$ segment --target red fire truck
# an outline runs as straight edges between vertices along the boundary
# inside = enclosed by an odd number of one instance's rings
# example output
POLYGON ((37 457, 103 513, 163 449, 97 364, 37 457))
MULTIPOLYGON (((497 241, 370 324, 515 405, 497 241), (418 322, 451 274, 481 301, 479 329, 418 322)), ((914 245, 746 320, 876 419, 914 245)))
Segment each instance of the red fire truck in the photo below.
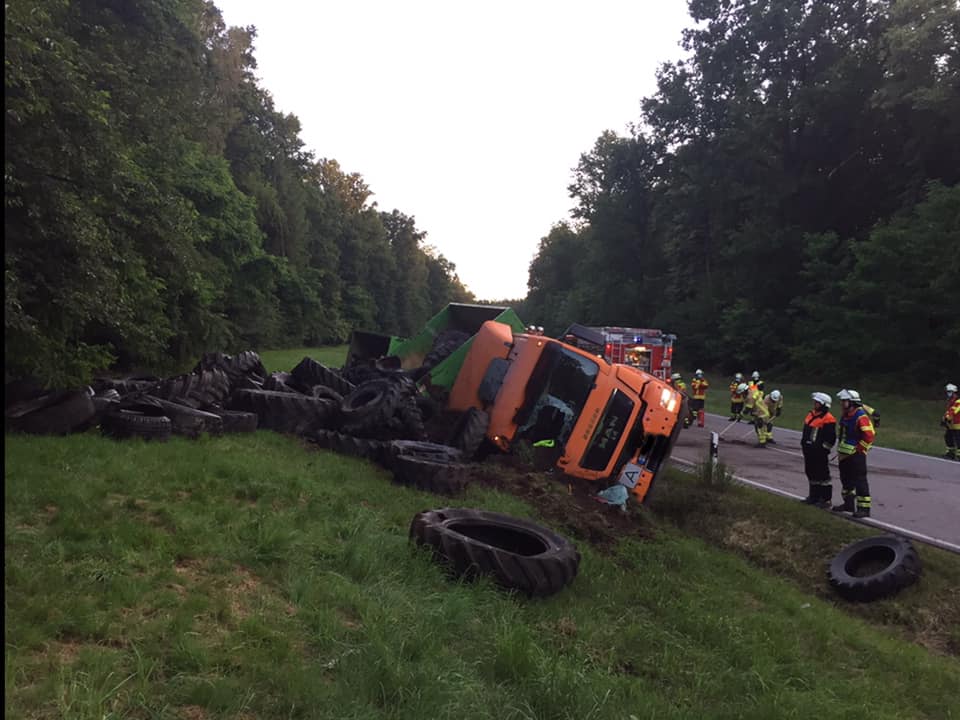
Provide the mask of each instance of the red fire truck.
POLYGON ((611 326, 593 327, 574 324, 569 327, 563 337, 564 341, 602 356, 611 363, 631 364, 661 379, 667 379, 671 373, 673 348, 677 336, 657 329, 611 326))

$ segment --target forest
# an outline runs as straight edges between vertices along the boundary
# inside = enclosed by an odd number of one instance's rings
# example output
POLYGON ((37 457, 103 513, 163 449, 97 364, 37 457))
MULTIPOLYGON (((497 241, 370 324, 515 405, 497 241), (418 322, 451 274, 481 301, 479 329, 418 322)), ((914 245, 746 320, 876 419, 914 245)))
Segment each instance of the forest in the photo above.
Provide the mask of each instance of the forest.
MULTIPOLYGON (((528 296, 509 300, 523 318, 557 334, 571 323, 660 327, 679 336, 678 351, 697 364, 727 370, 760 367, 793 373, 929 376, 960 372, 960 9, 953 0, 689 0, 690 23, 682 38, 683 58, 660 66, 655 94, 642 100, 642 115, 623 132, 603 130, 570 174, 571 217, 547 228, 529 268, 528 296)), ((361 175, 304 148, 296 115, 280 113, 256 79, 255 28, 227 27, 214 3, 202 0, 12 0, 5 4, 5 378, 33 376, 48 384, 84 383, 101 368, 176 368, 205 351, 343 343, 355 327, 409 335, 446 302, 476 300, 415 223, 415 208, 382 210, 361 175)))

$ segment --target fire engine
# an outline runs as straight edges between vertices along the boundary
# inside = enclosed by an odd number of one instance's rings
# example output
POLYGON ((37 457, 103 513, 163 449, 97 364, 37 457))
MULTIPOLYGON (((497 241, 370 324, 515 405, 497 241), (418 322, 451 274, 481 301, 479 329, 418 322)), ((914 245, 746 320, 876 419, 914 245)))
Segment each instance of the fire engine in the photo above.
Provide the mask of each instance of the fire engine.
POLYGON ((661 379, 667 379, 671 373, 673 348, 677 336, 658 329, 611 326, 595 327, 573 324, 567 330, 563 336, 565 342, 603 357, 610 363, 619 363, 632 365, 661 379))

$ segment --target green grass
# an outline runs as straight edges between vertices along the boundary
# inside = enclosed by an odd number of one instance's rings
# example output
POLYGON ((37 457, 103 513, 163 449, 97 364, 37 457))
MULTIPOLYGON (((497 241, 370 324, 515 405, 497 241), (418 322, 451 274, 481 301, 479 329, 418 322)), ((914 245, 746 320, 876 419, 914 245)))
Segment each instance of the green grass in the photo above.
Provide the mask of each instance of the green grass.
MULTIPOLYGON (((944 452, 943 430, 939 423, 947 403, 933 390, 923 395, 904 396, 874 390, 868 384, 856 387, 865 401, 880 412, 880 424, 877 430, 876 445, 940 457, 944 452)), ((775 378, 764 378, 766 393, 778 388, 784 395, 783 413, 776 421, 776 426, 802 430, 803 419, 812 408, 811 393, 817 391, 826 392, 834 398, 833 413, 839 417, 840 407, 835 395, 843 387, 842 383, 821 382, 808 384, 782 383, 775 378)), ((722 376, 705 370, 705 376, 710 383, 706 406, 708 412, 727 414, 730 407, 728 386, 733 376, 722 376)), ((693 372, 683 370, 683 378, 688 384, 693 372)))
MULTIPOLYGON (((577 537, 584 561, 572 587, 544 601, 527 601, 485 584, 451 582, 426 553, 411 548, 406 536, 414 513, 450 501, 390 484, 386 472, 367 463, 306 448, 297 440, 262 431, 255 434, 161 444, 118 443, 90 434, 59 438, 8 436, 5 449, 5 709, 13 718, 571 718, 960 718, 960 670, 949 628, 960 576, 958 556, 922 548, 927 571, 923 582, 892 599, 862 607, 843 604, 824 591, 821 558, 865 529, 766 495, 671 473, 650 510, 634 511, 619 543, 600 549, 577 537)), ((514 496, 478 486, 460 504, 535 516, 536 511, 514 496)), ((557 485, 556 502, 567 496, 557 485)))
POLYGON ((272 350, 264 350, 259 353, 264 364, 268 371, 273 372, 283 371, 288 372, 294 367, 305 357, 310 357, 317 361, 330 367, 339 368, 343 365, 348 349, 346 345, 325 347, 272 350))

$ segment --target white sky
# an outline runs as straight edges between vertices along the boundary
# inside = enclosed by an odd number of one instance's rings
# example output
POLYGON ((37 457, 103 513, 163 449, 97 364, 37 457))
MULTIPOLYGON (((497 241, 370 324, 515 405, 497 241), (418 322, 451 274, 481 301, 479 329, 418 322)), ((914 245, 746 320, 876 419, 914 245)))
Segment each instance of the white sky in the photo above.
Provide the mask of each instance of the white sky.
POLYGON ((261 87, 272 93, 278 111, 295 114, 302 123, 301 139, 316 156, 336 159, 344 171, 362 174, 381 211, 396 209, 413 218, 429 243, 456 265, 458 276, 479 299, 512 299, 526 296, 529 264, 553 224, 567 218, 574 203, 567 191, 575 165, 605 129, 624 133, 629 122, 639 120, 641 99, 655 91, 655 69, 663 62, 681 57, 680 30, 690 24, 684 0, 488 0, 478 3, 432 0, 352 0, 308 2, 289 0, 215 0, 228 25, 256 26, 255 54, 261 87))

